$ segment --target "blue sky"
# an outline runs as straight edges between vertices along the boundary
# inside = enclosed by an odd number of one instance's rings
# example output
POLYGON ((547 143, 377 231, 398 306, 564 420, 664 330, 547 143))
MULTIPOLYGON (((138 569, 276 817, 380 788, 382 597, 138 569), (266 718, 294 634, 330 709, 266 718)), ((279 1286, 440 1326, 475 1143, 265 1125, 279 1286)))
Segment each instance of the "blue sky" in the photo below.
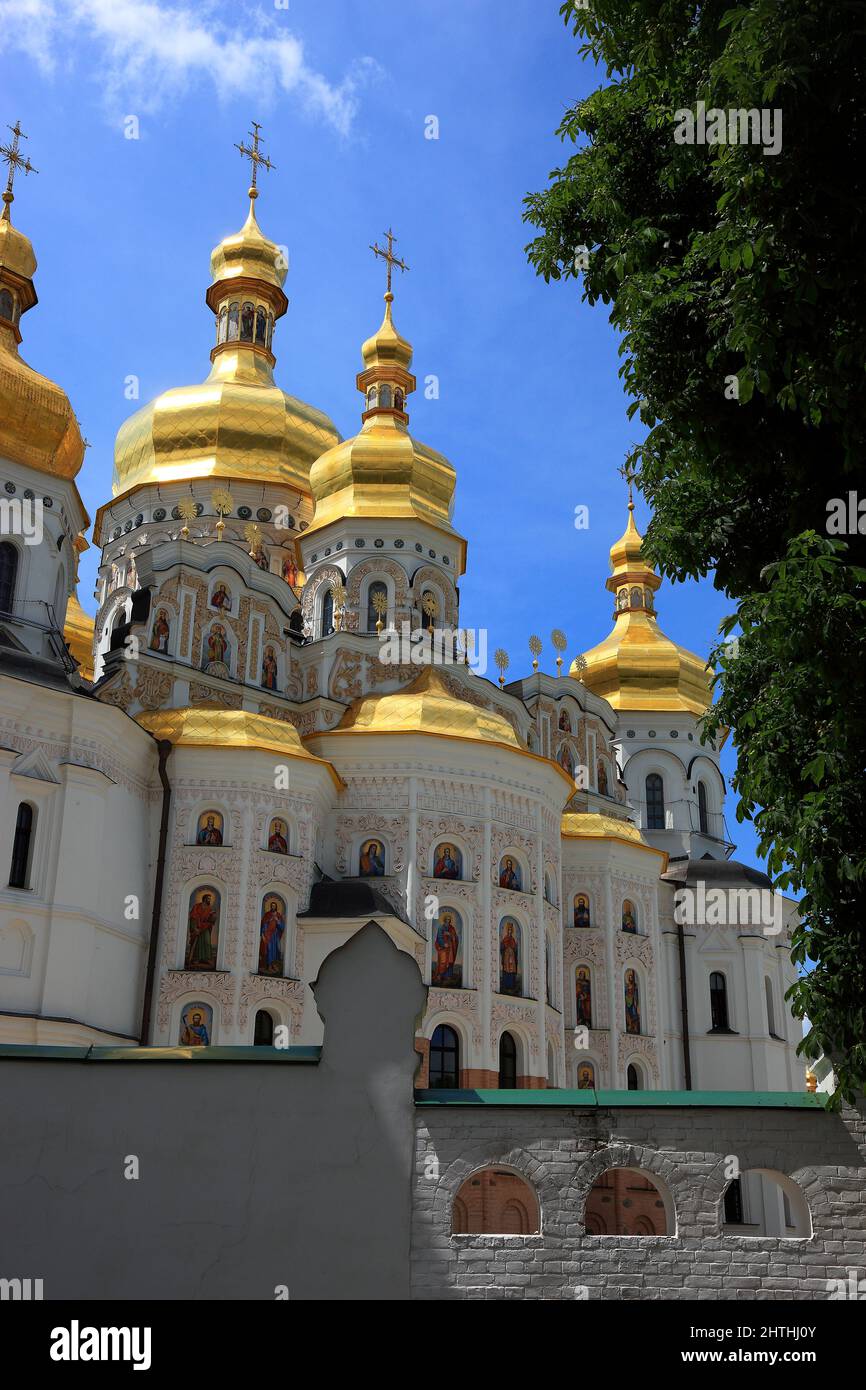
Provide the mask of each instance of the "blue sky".
MULTIPOLYGON (((574 283, 546 286, 526 264, 522 201, 566 155, 553 133, 566 106, 601 82, 561 23, 557 0, 410 0, 396 8, 371 0, 290 0, 288 9, 254 0, 179 8, 168 0, 0 0, 2 123, 20 119, 39 175, 18 179, 13 217, 35 242, 39 306, 23 321, 23 356, 67 389, 91 446, 78 484, 91 515, 110 494, 114 435, 134 406, 123 396, 126 375, 140 377, 142 403, 171 385, 202 380, 208 371, 213 321, 204 303, 211 247, 245 219, 247 167, 233 147, 258 119, 277 169, 264 177, 257 211, 265 233, 289 247, 288 311, 275 336, 278 382, 328 412, 344 435, 358 428, 360 399, 354 387, 360 344, 381 320, 383 273, 367 248, 391 224, 411 271, 396 283, 395 321, 414 346, 416 375, 440 378, 439 400, 410 397, 411 431, 447 455, 459 472, 455 524, 469 539, 468 571, 461 588, 462 619, 510 651, 512 677, 529 670, 528 636, 537 631, 546 644, 541 667, 553 670, 550 631, 559 626, 569 637, 569 657, 601 640, 611 627, 607 550, 625 527, 625 495, 618 469, 635 438, 618 376, 617 341, 602 310, 583 306, 574 283), (140 139, 124 139, 124 117, 138 117, 140 139), (578 504, 589 506, 589 530, 573 527, 578 504), (425 119, 438 117, 439 139, 425 139, 425 119)), ((730 603, 707 582, 662 588, 657 602, 662 626, 677 641, 705 653, 730 603)), ((751 826, 736 826, 731 796, 727 819, 742 860, 756 862, 751 826)), ((95 553, 83 560, 80 600, 91 612, 95 553)))

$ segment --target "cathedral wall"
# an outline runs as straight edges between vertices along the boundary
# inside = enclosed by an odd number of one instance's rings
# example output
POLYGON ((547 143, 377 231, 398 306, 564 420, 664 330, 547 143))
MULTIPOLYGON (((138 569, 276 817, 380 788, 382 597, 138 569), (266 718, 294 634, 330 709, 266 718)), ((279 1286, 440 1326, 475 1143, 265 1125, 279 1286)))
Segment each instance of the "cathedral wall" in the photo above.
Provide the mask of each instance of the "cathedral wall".
POLYGON ((635 1106, 536 1107, 425 1105, 418 1108, 412 1259, 413 1299, 824 1299, 840 1279, 847 1289, 852 1268, 862 1279, 866 1257, 866 1113, 862 1108, 831 1116, 818 1109, 677 1105, 653 1110, 649 1097, 635 1106), (748 1181, 755 1171, 781 1175, 795 1205, 804 1200, 812 1233, 803 1238, 735 1234, 725 1225, 721 1204, 733 1155, 748 1181), (492 1171, 524 1178, 541 1209, 539 1234, 452 1235, 452 1221, 465 1222, 465 1208, 454 1206, 467 1181, 492 1171), (590 1235, 587 1230, 601 1175, 630 1168, 634 1219, 668 1224, 669 1235, 590 1235), (656 1185, 658 1199, 647 1206, 643 1179, 656 1185))

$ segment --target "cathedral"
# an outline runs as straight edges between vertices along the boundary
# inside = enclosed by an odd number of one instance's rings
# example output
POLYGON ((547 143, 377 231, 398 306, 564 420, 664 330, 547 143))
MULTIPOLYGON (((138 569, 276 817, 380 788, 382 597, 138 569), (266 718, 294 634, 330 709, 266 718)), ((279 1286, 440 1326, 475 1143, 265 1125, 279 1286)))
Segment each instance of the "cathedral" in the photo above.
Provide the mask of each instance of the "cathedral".
POLYGON ((68 396, 21 357, 24 316, 37 305, 35 250, 12 214, 14 173, 24 164, 15 127, 0 237, 0 1043, 44 1045, 315 1047, 323 1033, 311 988, 326 957, 372 920, 417 963, 428 992, 417 1026, 418 1086, 426 1088, 802 1091, 798 1026, 789 1011, 791 902, 773 896, 766 876, 732 859, 718 744, 701 740, 701 717, 712 699, 707 663, 663 634, 656 602, 662 580, 645 558, 630 496, 610 555, 611 632, 564 667, 561 634, 553 633, 557 674, 542 670, 534 637, 526 674, 506 681, 507 657, 497 651, 498 680, 486 674, 486 633, 464 628, 459 599, 468 541, 452 525, 457 475, 449 459, 411 434, 412 346, 394 323, 393 237, 373 249, 386 265, 383 319, 361 346, 358 429, 345 439, 323 411, 288 394, 275 379, 287 265, 258 220, 259 127, 243 150, 253 166, 247 219, 213 249, 204 299, 214 327, 210 362, 133 414, 117 433, 112 489, 91 523, 75 486, 86 448, 68 396), (99 550, 95 619, 77 601, 78 559, 91 544, 99 550))

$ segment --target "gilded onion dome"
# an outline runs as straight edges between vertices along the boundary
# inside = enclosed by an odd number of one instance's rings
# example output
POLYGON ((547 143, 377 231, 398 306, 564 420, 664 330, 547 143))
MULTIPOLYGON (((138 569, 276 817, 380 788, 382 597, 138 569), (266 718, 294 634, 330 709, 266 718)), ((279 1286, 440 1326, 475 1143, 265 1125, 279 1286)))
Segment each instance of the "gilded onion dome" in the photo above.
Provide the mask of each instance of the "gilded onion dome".
POLYGON ((442 674, 435 666, 427 666, 415 680, 401 690, 385 694, 370 694, 355 700, 341 719, 334 733, 392 734, 397 733, 427 734, 493 744, 524 752, 523 746, 510 722, 499 712, 473 703, 455 694, 442 674))
POLYGON ((365 399, 361 432, 325 451, 310 470, 310 485, 316 508, 307 535, 344 518, 402 518, 420 520, 452 536, 458 536, 451 524, 457 473, 443 455, 414 439, 408 431, 407 396, 415 389, 416 379, 411 373, 412 347, 395 328, 392 316, 393 293, 385 294, 385 314, 379 330, 362 345, 364 368, 355 380, 365 399))
POLYGON ((216 342, 210 354, 212 366, 208 378, 198 385, 169 388, 125 422, 116 439, 113 493, 117 495, 141 484, 205 478, 245 479, 288 484, 308 494, 310 467, 317 457, 341 438, 332 421, 322 412, 279 389, 274 380, 272 342, 275 322, 285 313, 289 303, 282 289, 288 269, 282 249, 263 235, 255 215, 256 187, 251 187, 249 215, 240 231, 223 239, 211 255, 212 280, 205 298, 215 317, 216 342))
POLYGON ((21 341, 20 316, 38 303, 33 281, 37 265, 31 241, 11 223, 12 192, 8 187, 2 196, 4 205, 0 223, 0 456, 55 477, 72 480, 80 470, 84 455, 84 444, 70 401, 61 387, 33 369, 20 357, 18 348, 21 341))
POLYGON ((296 759, 317 765, 327 771, 338 790, 345 785, 332 764, 307 750, 294 726, 286 721, 250 711, 228 709, 218 704, 200 704, 192 706, 138 712, 133 718, 157 740, 166 740, 177 747, 238 748, 276 753, 281 759, 296 759))
POLYGON ((654 606, 654 594, 662 581, 642 557, 642 538, 634 522, 634 505, 630 499, 627 529, 610 550, 611 573, 605 585, 615 595, 614 628, 606 639, 573 663, 569 674, 610 703, 614 709, 683 712, 701 716, 712 702, 711 671, 703 659, 672 641, 659 629, 654 606))

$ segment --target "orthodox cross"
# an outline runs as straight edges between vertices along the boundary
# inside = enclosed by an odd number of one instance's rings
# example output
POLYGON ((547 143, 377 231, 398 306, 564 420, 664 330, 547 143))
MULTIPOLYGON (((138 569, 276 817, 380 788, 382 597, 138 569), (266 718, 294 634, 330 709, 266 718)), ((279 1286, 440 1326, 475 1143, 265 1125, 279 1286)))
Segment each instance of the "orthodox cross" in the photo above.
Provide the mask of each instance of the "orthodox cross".
POLYGON ((20 122, 16 121, 15 127, 7 127, 12 132, 13 138, 11 144, 7 145, 0 144, 0 157, 9 167, 6 189, 3 195, 5 206, 3 216, 8 218, 9 205, 13 200, 13 184, 16 171, 22 169, 26 175, 32 172, 38 172, 27 157, 22 157, 20 150, 20 138, 28 139, 27 135, 20 129, 20 122))
POLYGON ((243 157, 248 158, 251 163, 252 173, 251 188, 256 190, 258 166, 260 165, 269 171, 275 167, 269 159, 260 152, 259 147, 261 140, 260 131, 261 127, 259 123, 251 121, 253 129, 249 134, 252 139, 252 149, 242 143, 235 145, 243 157))
POLYGON ((384 235, 388 242, 387 250, 379 247, 378 243, 371 244, 370 248, 376 257, 380 257, 386 261, 387 267, 387 293, 391 294, 392 270, 393 266, 397 266, 403 273, 410 268, 404 261, 393 254, 393 243, 397 240, 390 228, 384 235))
POLYGON ((633 511, 633 482, 635 474, 633 466, 627 462, 622 464, 618 471, 627 483, 628 487, 629 505, 629 509, 633 511))

